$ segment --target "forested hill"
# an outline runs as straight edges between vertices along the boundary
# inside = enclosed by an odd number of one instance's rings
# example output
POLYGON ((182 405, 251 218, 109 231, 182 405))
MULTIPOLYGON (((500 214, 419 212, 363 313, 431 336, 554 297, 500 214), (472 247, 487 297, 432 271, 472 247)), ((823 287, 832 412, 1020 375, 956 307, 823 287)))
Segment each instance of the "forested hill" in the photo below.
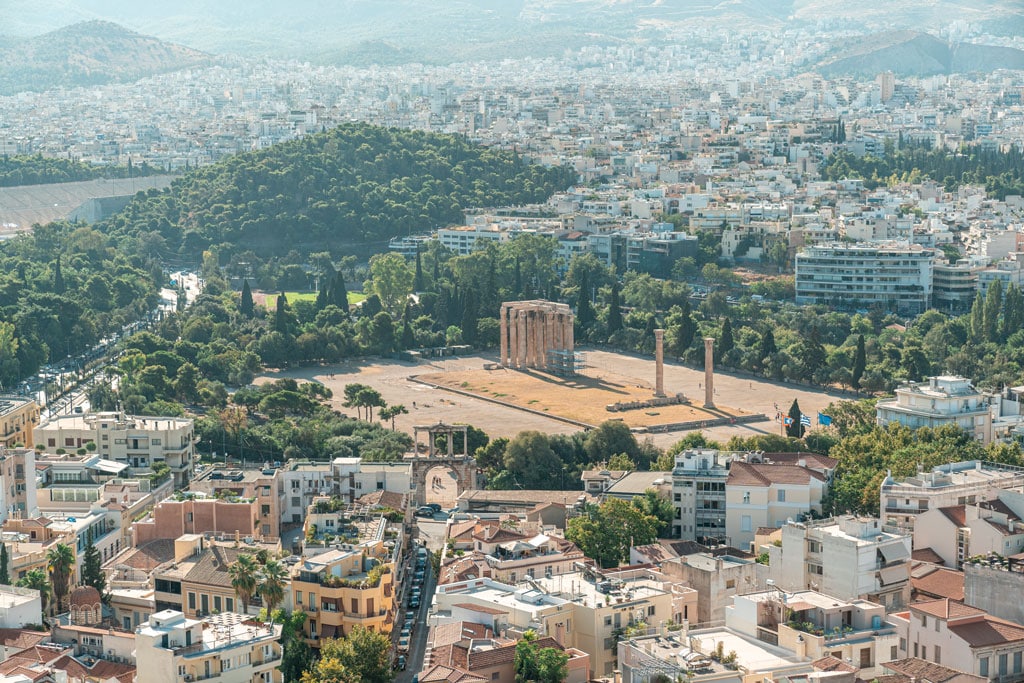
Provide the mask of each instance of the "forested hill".
POLYGON ((194 254, 211 245, 223 245, 229 250, 251 250, 263 254, 284 253, 293 249, 305 251, 384 241, 389 238, 461 222, 463 208, 510 205, 542 201, 573 183, 576 174, 569 168, 547 168, 526 164, 514 153, 474 146, 460 137, 360 124, 347 124, 329 131, 281 144, 265 150, 238 155, 186 174, 165 191, 150 191, 109 222, 112 231, 128 234, 158 230, 171 248, 194 254))

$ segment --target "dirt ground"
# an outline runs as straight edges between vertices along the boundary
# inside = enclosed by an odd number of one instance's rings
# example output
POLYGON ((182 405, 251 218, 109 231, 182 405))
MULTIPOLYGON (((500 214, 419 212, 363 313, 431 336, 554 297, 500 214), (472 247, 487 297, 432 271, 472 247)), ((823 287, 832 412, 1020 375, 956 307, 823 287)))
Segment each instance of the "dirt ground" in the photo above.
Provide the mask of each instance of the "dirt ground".
POLYGON ((605 406, 616 403, 647 401, 654 396, 653 387, 634 378, 592 368, 577 377, 563 378, 536 371, 521 371, 500 368, 492 370, 476 370, 426 374, 419 376, 421 380, 585 423, 594 426, 610 419, 620 419, 632 427, 680 423, 746 414, 743 410, 726 406, 716 409, 702 408, 704 393, 700 390, 700 397, 688 396, 692 404, 669 405, 610 412, 605 406))
MULTIPOLYGON (((496 362, 496 353, 417 363, 378 359, 362 359, 333 365, 293 369, 267 373, 255 381, 260 383, 284 377, 320 382, 333 390, 332 407, 354 416, 355 412, 342 406, 344 385, 350 383, 364 383, 377 389, 389 404, 403 404, 410 412, 395 419, 395 427, 411 434, 413 425, 426 425, 439 422, 471 424, 494 437, 511 437, 525 430, 565 434, 580 431, 578 427, 549 417, 434 388, 412 381, 409 376, 449 375, 478 377, 500 372, 501 376, 524 374, 508 370, 484 371, 484 364, 496 362)), ((719 409, 737 413, 762 413, 773 418, 777 410, 787 411, 796 398, 803 412, 812 416, 833 401, 847 399, 842 393, 715 373, 716 403, 719 409)), ((585 378, 614 377, 622 387, 606 386, 611 395, 624 396, 613 392, 634 390, 650 396, 654 377, 654 358, 597 350, 581 349, 586 355, 585 378)), ((683 392, 699 407, 703 402, 703 371, 665 361, 665 387, 668 394, 683 392)), ((780 432, 782 426, 774 422, 761 422, 747 425, 727 425, 701 430, 710 438, 726 441, 733 435, 745 436, 780 432)), ((575 394, 582 396, 585 389, 570 389, 558 410, 569 413, 586 409, 576 404, 575 394)), ((656 445, 666 447, 682 438, 688 432, 672 432, 650 435, 656 445)), ((662 414, 650 417, 658 424, 685 420, 667 418, 666 407, 648 409, 662 414)), ((605 400, 599 404, 603 419, 626 414, 603 411, 605 400)), ((495 385, 489 390, 504 393, 511 393, 495 385)), ((519 399, 527 403, 536 397, 525 395, 519 399)), ((529 406, 544 413, 543 407, 535 403, 529 406)), ((547 412, 555 412, 556 406, 553 400, 547 412)), ((562 382, 559 378, 550 377, 546 380, 562 382)))

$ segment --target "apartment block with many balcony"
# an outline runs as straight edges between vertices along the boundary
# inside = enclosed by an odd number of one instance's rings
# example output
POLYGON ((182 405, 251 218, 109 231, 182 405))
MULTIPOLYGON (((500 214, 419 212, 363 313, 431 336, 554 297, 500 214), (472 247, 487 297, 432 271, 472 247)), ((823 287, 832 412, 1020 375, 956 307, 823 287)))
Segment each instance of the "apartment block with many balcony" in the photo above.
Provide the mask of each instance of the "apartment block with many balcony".
POLYGON ((908 383, 895 389, 895 398, 879 400, 876 405, 876 422, 883 426, 893 421, 913 429, 924 427, 937 428, 952 424, 971 434, 979 441, 986 444, 993 440, 993 413, 998 414, 998 407, 991 404, 989 396, 978 390, 965 378, 957 376, 934 376, 923 382, 908 383))

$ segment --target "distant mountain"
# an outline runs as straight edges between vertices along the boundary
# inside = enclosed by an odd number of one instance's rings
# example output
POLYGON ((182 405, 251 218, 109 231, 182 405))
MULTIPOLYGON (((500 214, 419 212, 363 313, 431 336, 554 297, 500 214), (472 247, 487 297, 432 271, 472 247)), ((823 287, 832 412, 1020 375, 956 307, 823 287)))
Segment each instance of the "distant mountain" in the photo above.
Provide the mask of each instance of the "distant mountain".
POLYGON ((116 24, 103 21, 90 21, 76 24, 29 39, 15 40, 8 36, 0 40, 0 95, 26 90, 43 90, 59 86, 82 86, 134 80, 154 74, 209 64, 213 61, 210 55, 185 47, 136 33, 116 24))
POLYGON ((999 68, 1024 69, 1024 51, 1004 47, 964 43, 953 44, 931 35, 915 31, 889 31, 868 36, 860 40, 846 43, 840 49, 817 66, 816 71, 827 77, 844 76, 870 76, 887 70, 901 76, 924 76, 974 71, 991 71, 999 68))
POLYGON ((790 27, 854 28, 879 31, 904 29, 935 33, 956 24, 977 27, 999 36, 1024 34, 1024 7, 1019 0, 866 0, 847 2, 828 0, 335 0, 177 0, 173 3, 126 0, 4 0, 4 31, 30 36, 76 20, 101 19, 116 21, 135 30, 213 53, 300 58, 319 63, 367 64, 417 61, 434 63, 527 56, 555 56, 582 45, 676 44, 699 30, 714 28, 781 30, 790 27))

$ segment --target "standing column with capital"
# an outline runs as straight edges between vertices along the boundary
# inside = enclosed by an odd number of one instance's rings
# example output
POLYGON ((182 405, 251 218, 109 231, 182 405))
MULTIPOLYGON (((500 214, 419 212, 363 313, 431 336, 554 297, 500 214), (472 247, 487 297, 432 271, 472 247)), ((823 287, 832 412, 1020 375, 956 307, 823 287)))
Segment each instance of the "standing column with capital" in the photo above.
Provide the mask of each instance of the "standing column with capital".
POLYGON ((503 304, 500 309, 499 324, 500 333, 499 358, 499 364, 505 367, 509 367, 509 350, 508 325, 509 307, 503 304))
POLYGON ((654 332, 656 345, 655 350, 656 374, 655 397, 661 397, 665 396, 664 387, 664 351, 663 346, 665 329, 655 329, 654 332))
POLYGON ((508 334, 509 338, 508 342, 509 346, 509 360, 508 367, 513 368, 519 368, 519 358, 520 360, 519 349, 518 322, 519 311, 510 308, 509 313, 508 334))
POLYGON ((705 399, 704 408, 715 408, 713 397, 714 393, 713 384, 714 348, 715 339, 710 337, 705 337, 703 341, 705 346, 705 399))

